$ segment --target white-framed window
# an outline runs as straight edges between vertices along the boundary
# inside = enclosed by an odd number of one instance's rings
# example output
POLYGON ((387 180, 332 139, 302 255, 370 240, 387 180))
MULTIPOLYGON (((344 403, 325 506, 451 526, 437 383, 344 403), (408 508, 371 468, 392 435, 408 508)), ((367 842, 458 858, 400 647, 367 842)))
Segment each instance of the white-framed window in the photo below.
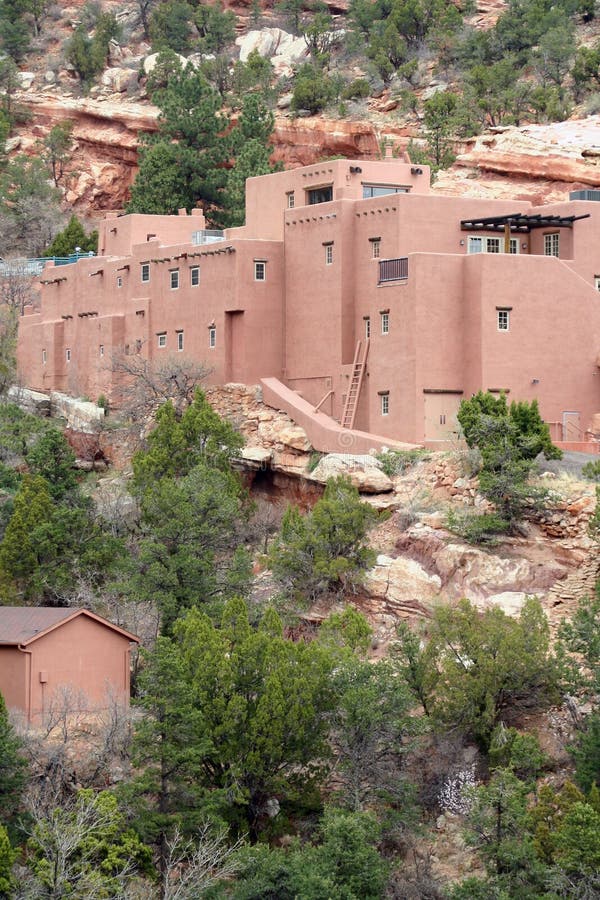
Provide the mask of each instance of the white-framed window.
POLYGON ((104 356, 104 345, 100 344, 102 345, 99 345, 99 356, 102 357, 104 356))
POLYGON ((559 240, 560 236, 559 232, 544 234, 544 255, 559 257, 559 240))
POLYGON ((383 393, 380 395, 381 405, 381 416, 385 416, 389 415, 389 393, 383 393))
POLYGON ((510 330, 510 309, 497 309, 497 330, 502 332, 506 332, 510 330))
POLYGON ((254 281, 266 281, 266 260, 255 260, 254 265, 254 281))
POLYGON ((293 191, 287 193, 287 208, 292 210, 295 206, 295 195, 293 191))
MULTIPOLYGON (((487 253, 493 253, 498 254, 504 252, 504 237, 471 236, 468 240, 468 254, 487 253)), ((512 256, 519 253, 519 243, 518 238, 509 238, 509 252, 512 256)))
POLYGON ((42 365, 46 365, 47 361, 47 353, 46 349, 42 349, 42 365))
POLYGON ((371 322, 370 317, 365 317, 364 321, 365 323, 365 337, 366 339, 370 339, 371 333, 371 322))
POLYGON ((170 289, 175 290, 179 288, 179 268, 175 269, 171 269, 169 272, 170 280, 170 289))
POLYGON ((67 363, 69 363, 71 360, 71 350, 70 348, 66 348, 65 353, 65 358, 67 363))
POLYGON ((327 244, 325 247, 325 261, 326 265, 331 265, 333 262, 333 244, 327 244))
POLYGON ((143 283, 148 283, 150 280, 150 263, 142 263, 140 267, 141 281, 143 283))
POLYGON ((117 276, 116 283, 117 288, 122 288, 123 284, 123 280, 122 276, 117 276))
POLYGON ((216 326, 212 325, 208 328, 209 348, 213 350, 216 346, 216 326))
POLYGON ((177 351, 184 351, 184 331, 179 329, 176 333, 177 345, 177 351))
POLYGON ((167 344, 167 332, 157 333, 157 344, 159 349, 166 348, 167 344))
POLYGON ((200 282, 200 266, 194 266, 190 268, 190 284, 192 287, 199 286, 200 282))
POLYGON ((386 336, 389 332, 389 313, 387 312, 380 313, 381 319, 381 334, 386 336))
POLYGON ((381 241, 382 240, 379 239, 371 241, 372 251, 372 259, 379 259, 381 252, 381 241))

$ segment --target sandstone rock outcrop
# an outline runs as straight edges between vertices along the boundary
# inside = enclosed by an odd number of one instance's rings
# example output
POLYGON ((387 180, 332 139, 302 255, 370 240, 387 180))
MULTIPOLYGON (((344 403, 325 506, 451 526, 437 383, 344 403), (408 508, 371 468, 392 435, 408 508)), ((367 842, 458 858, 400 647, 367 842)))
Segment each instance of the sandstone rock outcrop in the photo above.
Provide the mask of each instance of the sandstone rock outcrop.
POLYGON ((393 488, 393 482, 381 469, 381 465, 375 457, 367 455, 357 456, 342 454, 328 454, 321 459, 311 474, 311 478, 324 484, 331 478, 342 476, 348 477, 354 486, 361 492, 375 494, 390 492, 393 488))

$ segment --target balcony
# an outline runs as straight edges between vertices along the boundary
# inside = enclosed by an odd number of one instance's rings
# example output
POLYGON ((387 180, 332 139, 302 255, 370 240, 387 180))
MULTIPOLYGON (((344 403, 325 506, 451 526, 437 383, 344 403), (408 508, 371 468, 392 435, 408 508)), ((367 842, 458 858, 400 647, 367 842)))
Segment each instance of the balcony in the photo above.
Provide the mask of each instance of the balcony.
POLYGON ((404 281, 408 279, 408 257, 403 257, 399 258, 379 260, 379 278, 378 283, 381 284, 398 281, 404 281))
POLYGON ((200 230, 192 233, 192 244, 197 246, 219 242, 224 240, 224 232, 220 230, 200 230))

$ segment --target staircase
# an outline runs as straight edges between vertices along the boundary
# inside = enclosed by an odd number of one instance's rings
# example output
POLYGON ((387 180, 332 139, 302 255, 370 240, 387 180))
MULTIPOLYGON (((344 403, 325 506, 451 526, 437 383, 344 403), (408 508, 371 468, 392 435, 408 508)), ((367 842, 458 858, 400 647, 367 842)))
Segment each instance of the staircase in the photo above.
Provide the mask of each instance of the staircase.
POLYGON ((343 428, 352 429, 354 425, 357 407, 367 362, 370 340, 366 339, 364 347, 364 352, 361 359, 362 342, 358 341, 356 346, 351 378, 340 424, 343 428))

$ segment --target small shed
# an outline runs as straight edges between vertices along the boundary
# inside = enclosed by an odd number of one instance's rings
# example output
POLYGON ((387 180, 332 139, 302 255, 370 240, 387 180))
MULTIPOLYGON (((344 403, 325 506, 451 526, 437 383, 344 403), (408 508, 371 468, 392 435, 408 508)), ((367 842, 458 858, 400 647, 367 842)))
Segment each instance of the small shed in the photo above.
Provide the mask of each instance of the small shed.
POLYGON ((139 643, 138 638, 107 620, 85 609, 10 607, 0 606, 0 690, 8 708, 22 710, 29 722, 43 717, 57 693, 69 688, 80 698, 84 698, 85 708, 91 710, 106 708, 113 699, 128 705, 130 692, 130 654, 132 644, 139 643))

